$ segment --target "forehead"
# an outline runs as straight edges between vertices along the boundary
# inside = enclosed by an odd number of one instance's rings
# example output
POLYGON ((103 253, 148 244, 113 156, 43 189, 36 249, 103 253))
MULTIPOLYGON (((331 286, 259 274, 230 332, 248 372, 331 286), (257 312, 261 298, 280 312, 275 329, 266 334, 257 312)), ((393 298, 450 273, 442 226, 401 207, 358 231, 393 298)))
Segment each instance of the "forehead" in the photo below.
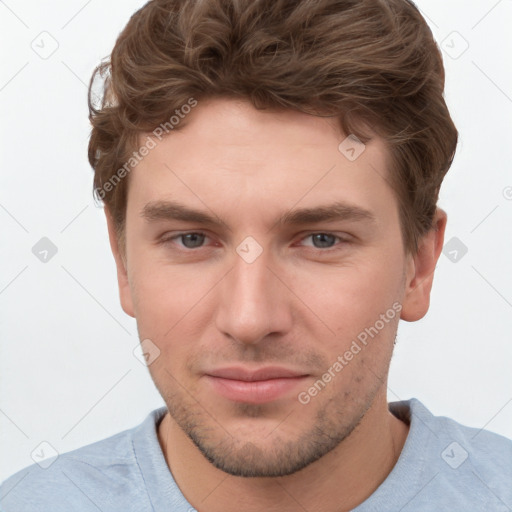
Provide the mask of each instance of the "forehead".
POLYGON ((304 207, 316 205, 321 200, 322 204, 341 200, 368 210, 379 208, 379 202, 393 200, 387 177, 388 152, 383 140, 375 136, 366 146, 357 146, 341 132, 337 119, 313 116, 294 111, 260 111, 245 101, 217 99, 199 103, 185 119, 182 127, 159 140, 153 137, 156 144, 131 172, 128 204, 140 211, 149 202, 168 199, 175 199, 198 206, 232 210, 235 215, 265 209, 283 210, 299 203, 304 207), (341 150, 351 146, 355 149, 357 158, 351 159, 341 150))

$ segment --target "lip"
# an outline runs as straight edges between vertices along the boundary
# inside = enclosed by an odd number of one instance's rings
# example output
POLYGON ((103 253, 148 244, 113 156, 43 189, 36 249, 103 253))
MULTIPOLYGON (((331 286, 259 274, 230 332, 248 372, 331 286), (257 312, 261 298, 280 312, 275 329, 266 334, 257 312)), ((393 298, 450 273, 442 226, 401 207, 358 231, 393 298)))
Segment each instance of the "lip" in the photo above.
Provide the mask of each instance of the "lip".
POLYGON ((229 367, 208 371, 207 375, 220 378, 251 382, 258 381, 262 381, 272 379, 302 377, 308 374, 282 367, 269 366, 251 370, 241 367, 229 367))
POLYGON ((215 392, 232 401, 257 404, 273 401, 289 393, 300 384, 303 384, 308 375, 285 368, 271 367, 260 368, 256 370, 249 370, 238 367, 232 367, 212 371, 204 376, 215 392))

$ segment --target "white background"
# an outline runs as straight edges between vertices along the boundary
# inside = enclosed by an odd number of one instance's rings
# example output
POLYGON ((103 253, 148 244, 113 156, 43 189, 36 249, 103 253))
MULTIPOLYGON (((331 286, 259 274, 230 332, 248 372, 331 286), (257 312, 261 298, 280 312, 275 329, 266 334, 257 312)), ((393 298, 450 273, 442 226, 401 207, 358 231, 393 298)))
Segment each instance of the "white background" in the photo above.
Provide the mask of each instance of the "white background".
MULTIPOLYGON (((63 453, 139 424, 151 410, 164 404, 144 367, 132 354, 138 342, 135 320, 124 314, 119 303, 114 262, 110 252, 103 212, 92 199, 92 172, 86 156, 89 133, 86 88, 94 66, 109 54, 119 33, 142 1, 128 0, 106 2, 75 0, 0 2, 1 66, 0 74, 1 152, 0 242, 2 259, 0 269, 0 393, 0 480, 33 462, 29 454, 44 440, 63 453), (51 56, 43 60, 30 46, 46 30, 60 45, 51 56), (43 237, 48 237, 59 250, 46 264, 35 257, 31 248, 43 237)), ((429 315, 415 324, 401 323, 389 381, 389 401, 418 397, 434 414, 447 415, 464 424, 490 430, 512 438, 512 171, 512 69, 511 0, 422 0, 417 2, 443 50, 447 75, 446 100, 460 134, 458 153, 442 189, 440 205, 449 215, 445 242, 456 236, 469 250, 456 264, 442 254, 436 272, 429 315), (470 47, 459 57, 466 40, 470 47)))

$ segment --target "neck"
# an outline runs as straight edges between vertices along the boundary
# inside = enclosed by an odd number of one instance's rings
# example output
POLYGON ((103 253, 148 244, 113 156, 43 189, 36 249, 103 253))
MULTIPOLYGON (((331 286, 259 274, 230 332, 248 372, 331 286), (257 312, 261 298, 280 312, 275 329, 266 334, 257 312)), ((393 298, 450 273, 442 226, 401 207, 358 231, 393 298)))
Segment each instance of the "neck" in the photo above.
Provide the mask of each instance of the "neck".
POLYGON ((210 512, 237 512, 243 507, 244 512, 256 512, 264 509, 270 512, 294 512, 298 509, 344 512, 349 511, 367 499, 388 476, 398 459, 408 434, 409 427, 389 412, 386 398, 375 401, 355 430, 332 451, 300 471, 291 475, 275 478, 246 478, 232 476, 218 469, 209 462, 167 413, 158 427, 158 437, 165 457, 174 479, 188 502, 198 510, 210 512))

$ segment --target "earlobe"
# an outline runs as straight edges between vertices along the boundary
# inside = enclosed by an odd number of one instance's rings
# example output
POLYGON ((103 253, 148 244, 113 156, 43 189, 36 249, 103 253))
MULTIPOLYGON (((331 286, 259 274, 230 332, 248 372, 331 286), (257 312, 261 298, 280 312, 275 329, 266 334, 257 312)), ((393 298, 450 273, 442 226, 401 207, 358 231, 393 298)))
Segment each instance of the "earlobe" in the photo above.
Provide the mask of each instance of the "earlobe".
POLYGON ((447 215, 444 210, 437 208, 434 220, 434 227, 420 239, 417 254, 409 256, 404 294, 404 298, 402 304, 401 319, 412 322, 419 320, 425 316, 429 308, 430 302, 430 297, 436 265, 442 250, 447 219, 447 215))
POLYGON ((126 314, 135 318, 133 303, 128 275, 128 269, 126 255, 122 253, 120 246, 113 219, 106 205, 104 209, 106 217, 109 239, 112 252, 116 263, 118 284, 121 305, 126 314))

